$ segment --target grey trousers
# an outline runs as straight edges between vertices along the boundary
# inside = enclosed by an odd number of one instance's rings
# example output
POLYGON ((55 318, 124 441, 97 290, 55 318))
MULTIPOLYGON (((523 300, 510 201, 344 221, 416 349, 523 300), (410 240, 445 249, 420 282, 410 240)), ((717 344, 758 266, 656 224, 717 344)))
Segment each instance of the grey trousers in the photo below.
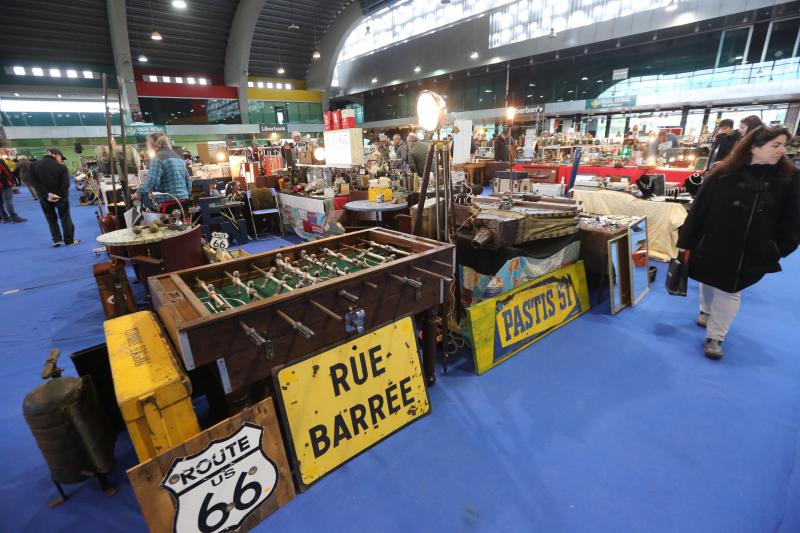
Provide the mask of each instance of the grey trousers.
POLYGON ((741 292, 731 293, 700 283, 700 310, 709 315, 708 320, 706 337, 712 339, 723 341, 727 333, 732 322, 736 316, 740 307, 741 301, 741 292))

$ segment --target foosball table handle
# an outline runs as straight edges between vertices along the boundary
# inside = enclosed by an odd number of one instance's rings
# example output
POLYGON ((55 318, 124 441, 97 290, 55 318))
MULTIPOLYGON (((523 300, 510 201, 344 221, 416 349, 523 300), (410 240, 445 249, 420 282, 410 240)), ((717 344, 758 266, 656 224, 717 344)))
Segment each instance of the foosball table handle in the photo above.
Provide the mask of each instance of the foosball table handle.
POLYGON ((337 292, 338 295, 350 301, 351 302, 356 303, 359 301, 359 297, 343 289, 337 292))
POLYGON ((315 334, 313 330, 304 325, 299 321, 293 319, 280 310, 276 310, 276 314, 288 323, 297 331, 302 335, 308 340, 312 338, 315 334))
POLYGON ((272 343, 270 340, 266 339, 253 328, 242 322, 238 322, 241 328, 249 339, 260 349, 264 349, 268 360, 274 358, 274 352, 272 348, 272 343))

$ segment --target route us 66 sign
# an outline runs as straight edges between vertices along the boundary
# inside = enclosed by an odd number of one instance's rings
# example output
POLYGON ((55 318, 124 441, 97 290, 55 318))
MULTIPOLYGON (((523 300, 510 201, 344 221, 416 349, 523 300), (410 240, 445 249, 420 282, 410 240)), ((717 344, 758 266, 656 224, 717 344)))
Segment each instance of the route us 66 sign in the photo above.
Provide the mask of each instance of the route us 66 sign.
POLYGON ((170 492, 175 500, 176 510, 172 529, 176 533, 190 532, 213 533, 237 530, 257 507, 272 495, 278 483, 278 469, 274 462, 264 454, 261 447, 263 427, 245 421, 236 432, 226 438, 210 442, 205 449, 193 455, 176 459, 161 482, 161 487, 170 492))
POLYGON ((209 245, 215 250, 223 251, 227 249, 229 245, 228 238, 229 240, 228 234, 224 232, 212 232, 211 239, 209 245))

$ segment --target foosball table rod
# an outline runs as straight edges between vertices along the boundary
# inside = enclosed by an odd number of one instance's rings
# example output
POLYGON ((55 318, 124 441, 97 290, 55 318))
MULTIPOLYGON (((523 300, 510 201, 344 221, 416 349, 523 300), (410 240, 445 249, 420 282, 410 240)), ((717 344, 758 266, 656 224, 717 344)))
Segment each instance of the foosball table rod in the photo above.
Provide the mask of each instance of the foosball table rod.
POLYGON ((233 283, 238 289, 243 289, 251 301, 255 299, 262 300, 263 298, 257 291, 254 287, 249 286, 241 281, 238 270, 232 274, 225 270, 224 273, 233 283))
POLYGON ((321 249, 324 253, 334 258, 339 259, 343 261, 348 262, 362 268, 367 268, 371 265, 367 265, 366 261, 351 258, 326 247, 321 249))
POLYGON ((195 276, 195 280, 200 288, 207 293, 209 299, 216 303, 220 308, 224 309, 228 308, 229 309, 233 307, 219 296, 215 290, 213 284, 207 284, 202 280, 195 276))
POLYGON ((293 328, 306 338, 307 340, 312 338, 315 334, 313 331, 299 321, 293 319, 287 315, 282 311, 276 309, 276 314, 285 321, 290 324, 292 328, 293 328))
POLYGON ((315 307, 321 311, 328 316, 340 322, 344 320, 342 316, 329 309, 316 301, 312 299, 309 299, 309 302, 315 307))
POLYGON ((289 285, 284 281, 279 279, 273 275, 273 271, 267 272, 254 265, 250 265, 253 269, 264 276, 264 281, 261 288, 266 288, 269 281, 272 281, 278 285, 278 294, 282 288, 286 288, 287 291, 295 290, 289 285))
POLYGON ((386 245, 369 240, 359 239, 362 242, 376 248, 381 249, 385 251, 397 254, 407 256, 413 255, 414 253, 403 250, 394 247, 390 245, 386 245))
POLYGON ((429 276, 445 281, 449 283, 453 281, 453 278, 434 272, 412 265, 411 268, 416 271, 429 276))
POLYGON ((286 272, 308 280, 313 284, 319 281, 308 273, 294 266, 287 260, 283 259, 282 253, 281 255, 280 253, 275 256, 275 264, 280 268, 286 272))
POLYGON ((366 249, 358 248, 341 243, 340 246, 342 247, 351 249, 358 252, 362 256, 366 256, 380 263, 383 263, 394 260, 396 257, 393 255, 387 256, 383 256, 373 253, 366 249))

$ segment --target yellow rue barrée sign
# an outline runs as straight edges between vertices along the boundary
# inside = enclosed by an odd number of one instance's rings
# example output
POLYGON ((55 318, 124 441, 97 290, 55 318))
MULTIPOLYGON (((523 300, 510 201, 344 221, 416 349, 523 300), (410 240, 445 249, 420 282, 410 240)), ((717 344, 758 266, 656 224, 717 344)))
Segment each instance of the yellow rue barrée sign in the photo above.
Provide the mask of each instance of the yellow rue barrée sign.
POLYGON ((411 317, 405 317, 341 345, 282 368, 276 372, 276 388, 284 420, 290 436, 290 447, 299 484, 307 486, 406 425, 431 411, 420 363, 414 326, 411 317))

